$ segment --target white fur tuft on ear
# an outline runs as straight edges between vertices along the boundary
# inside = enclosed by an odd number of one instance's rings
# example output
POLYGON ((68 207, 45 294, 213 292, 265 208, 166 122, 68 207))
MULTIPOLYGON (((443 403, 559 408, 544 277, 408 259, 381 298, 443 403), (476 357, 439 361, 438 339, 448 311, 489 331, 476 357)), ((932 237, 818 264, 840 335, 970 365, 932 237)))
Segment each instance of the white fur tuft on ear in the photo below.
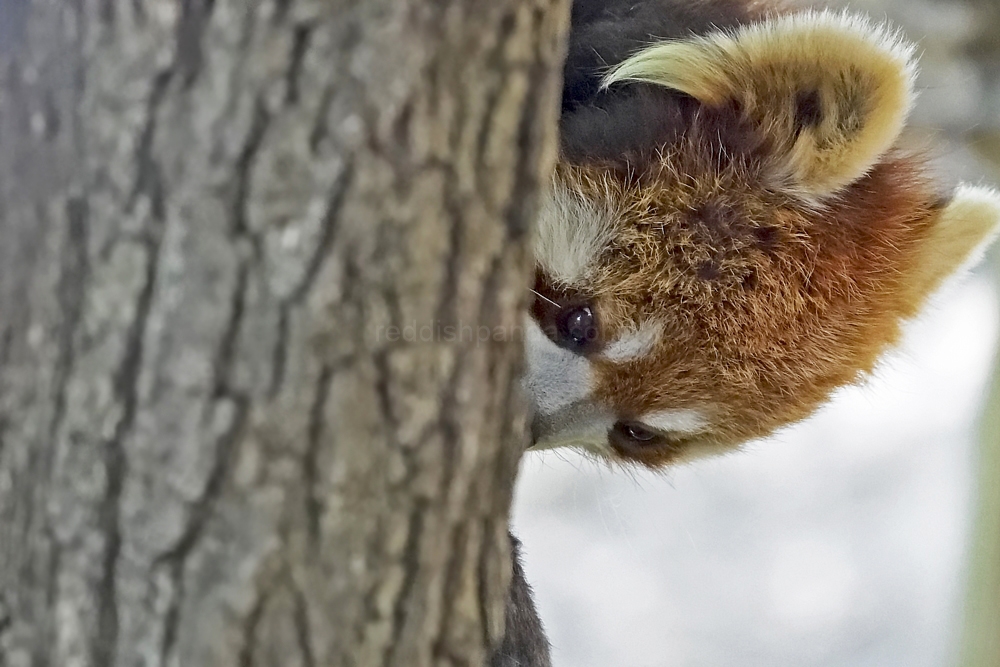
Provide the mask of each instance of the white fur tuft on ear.
POLYGON ((603 85, 633 81, 664 86, 685 93, 712 107, 733 103, 772 140, 781 156, 780 167, 784 169, 788 188, 808 198, 828 196, 864 175, 898 138, 914 100, 915 48, 894 30, 849 13, 811 11, 766 19, 729 32, 721 31, 689 39, 665 42, 646 48, 609 71, 603 85))
POLYGON ((952 201, 946 208, 938 225, 951 230, 952 243, 956 252, 965 251, 964 263, 971 265, 981 260, 986 250, 1000 231, 1000 193, 991 187, 963 185, 958 188, 952 201))
POLYGON ((950 275, 965 268, 969 268, 979 261, 1000 230, 1000 193, 988 187, 963 185, 957 189, 950 203, 944 208, 924 242, 918 260, 913 281, 914 290, 917 295, 924 297, 934 291, 950 275))

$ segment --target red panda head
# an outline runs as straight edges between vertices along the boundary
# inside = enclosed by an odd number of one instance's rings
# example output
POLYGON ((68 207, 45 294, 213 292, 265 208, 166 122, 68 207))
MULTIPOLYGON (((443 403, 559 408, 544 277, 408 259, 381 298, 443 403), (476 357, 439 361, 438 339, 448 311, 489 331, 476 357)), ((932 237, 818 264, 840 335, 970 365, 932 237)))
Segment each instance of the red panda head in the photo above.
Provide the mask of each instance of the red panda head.
POLYGON ((989 241, 1000 218, 1000 198, 988 189, 964 187, 945 195, 927 177, 923 158, 899 151, 896 144, 913 99, 913 48, 888 30, 848 14, 811 13, 763 18, 730 31, 650 45, 605 73, 602 104, 563 112, 563 154, 538 228, 536 297, 527 326, 528 371, 525 383, 535 407, 533 430, 537 447, 576 445, 615 459, 656 466, 737 445, 807 416, 839 386, 859 380, 899 336, 901 322, 915 315, 931 291, 989 241), (633 123, 624 134, 601 126, 601 117, 612 117, 626 103, 633 123))

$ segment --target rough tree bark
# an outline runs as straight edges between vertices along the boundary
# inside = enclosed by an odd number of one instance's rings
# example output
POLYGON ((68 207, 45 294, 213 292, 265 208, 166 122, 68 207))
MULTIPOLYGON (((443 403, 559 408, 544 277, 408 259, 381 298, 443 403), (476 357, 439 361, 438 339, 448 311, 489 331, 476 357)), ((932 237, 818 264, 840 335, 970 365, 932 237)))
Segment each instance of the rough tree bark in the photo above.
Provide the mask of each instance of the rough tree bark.
POLYGON ((516 330, 531 268, 526 243, 537 194, 554 158, 558 79, 568 0, 0 0, 0 667, 475 665, 501 631, 503 599, 509 570, 506 518, 525 420, 515 391, 520 352, 516 330), (504 327, 505 342, 480 342, 482 327, 504 327), (444 325, 470 325, 454 343, 444 325))

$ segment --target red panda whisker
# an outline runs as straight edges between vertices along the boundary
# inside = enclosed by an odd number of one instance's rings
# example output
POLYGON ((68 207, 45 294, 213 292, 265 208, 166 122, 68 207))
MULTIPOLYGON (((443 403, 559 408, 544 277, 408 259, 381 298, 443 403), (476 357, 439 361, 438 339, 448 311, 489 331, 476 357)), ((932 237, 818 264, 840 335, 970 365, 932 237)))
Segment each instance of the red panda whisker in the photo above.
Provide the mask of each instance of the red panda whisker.
POLYGON ((533 294, 561 310, 563 306, 555 301, 545 296, 539 292, 532 288, 528 288, 533 294))

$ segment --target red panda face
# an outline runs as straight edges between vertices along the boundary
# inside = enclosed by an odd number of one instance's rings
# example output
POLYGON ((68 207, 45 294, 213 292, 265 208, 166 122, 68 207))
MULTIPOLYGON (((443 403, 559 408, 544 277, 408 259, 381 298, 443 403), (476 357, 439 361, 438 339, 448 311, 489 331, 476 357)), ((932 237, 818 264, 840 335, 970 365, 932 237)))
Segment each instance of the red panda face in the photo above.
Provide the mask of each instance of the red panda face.
MULTIPOLYGON (((535 406, 533 430, 537 447, 576 445, 609 458, 655 466, 730 447, 807 416, 837 387, 860 379, 898 337, 900 324, 915 314, 930 291, 990 237, 1000 215, 1000 203, 993 192, 967 187, 943 198, 925 175, 922 161, 893 149, 912 99, 912 49, 886 30, 845 15, 813 13, 769 19, 729 33, 654 45, 611 70, 607 99, 629 94, 669 106, 652 146, 630 146, 620 154, 582 155, 566 148, 540 220, 535 246, 538 263, 534 304, 528 321, 526 386, 535 406)), ((564 112, 563 129, 575 121, 564 112)))

